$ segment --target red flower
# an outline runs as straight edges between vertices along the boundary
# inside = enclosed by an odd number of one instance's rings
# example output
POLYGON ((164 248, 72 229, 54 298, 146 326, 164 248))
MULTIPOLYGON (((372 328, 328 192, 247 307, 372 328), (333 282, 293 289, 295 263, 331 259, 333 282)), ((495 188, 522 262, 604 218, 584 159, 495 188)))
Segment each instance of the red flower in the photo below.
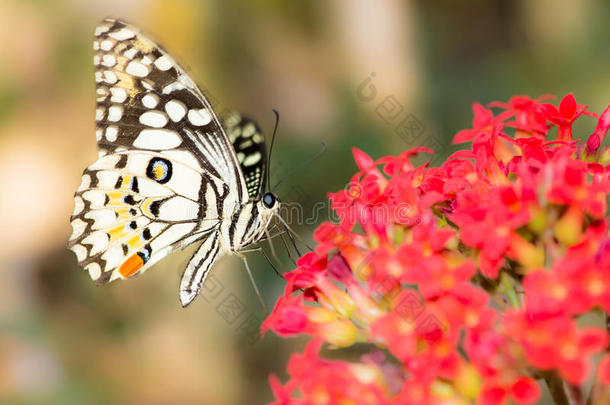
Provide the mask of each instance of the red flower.
POLYGON ((540 319, 524 312, 507 315, 504 324, 509 334, 516 336, 522 345, 531 364, 543 370, 557 368, 562 376, 571 384, 581 384, 588 375, 590 370, 589 356, 593 353, 599 351, 607 345, 607 337, 605 332, 597 328, 578 329, 572 319, 562 316, 556 316, 545 319, 540 319))
POLYGON ((504 120, 510 117, 513 113, 509 112, 502 113, 500 116, 494 117, 492 111, 484 107, 478 103, 473 103, 473 113, 474 117, 472 123, 473 128, 459 131, 455 136, 453 140, 454 144, 472 141, 478 136, 482 134, 487 135, 494 133, 500 123, 504 120))
MULTIPOLYGON (((569 395, 558 391, 583 382, 591 373, 593 356, 607 351, 608 330, 579 326, 579 317, 599 308, 610 313, 610 239, 606 206, 610 184, 609 151, 600 144, 610 125, 610 109, 605 110, 586 146, 572 140, 572 123, 586 111, 569 94, 557 108, 525 96, 515 96, 507 103, 490 103, 490 107, 504 109, 497 114, 475 103, 473 128, 458 132, 454 142, 472 141, 471 148, 456 152, 438 168, 412 165, 411 157, 427 149, 417 148, 376 160, 356 148, 353 152, 358 169, 347 189, 329 195, 331 206, 339 216, 339 224, 324 223, 313 233, 318 246, 298 260, 296 269, 286 273, 287 287, 260 331, 272 330, 280 336, 307 335, 312 337, 303 354, 293 354, 288 367, 289 379, 283 386, 275 376, 269 380, 278 404, 434 404, 455 403, 500 404, 533 404, 540 398, 540 375, 558 376, 562 383, 549 386, 554 395, 569 395), (329 360, 320 355, 322 345, 335 349, 356 345, 367 353, 358 361, 329 360), (559 141, 547 141, 547 120, 559 127, 559 141), (515 128, 513 136, 503 130, 515 128)), ((610 395, 610 360, 604 355, 596 373, 592 399, 610 395)))
POLYGON ((563 98, 560 103, 558 108, 549 103, 542 104, 542 111, 546 118, 554 124, 558 126, 559 130, 558 137, 557 139, 563 141, 572 141, 572 124, 581 114, 594 115, 594 114, 584 112, 589 107, 577 104, 572 92, 563 98))
POLYGON ((511 98, 508 103, 493 102, 488 105, 491 107, 499 107, 511 111, 514 115, 514 120, 505 123, 506 125, 517 129, 517 133, 515 134, 515 138, 519 138, 526 135, 535 136, 542 138, 546 137, 549 128, 546 123, 546 119, 542 111, 540 102, 553 96, 546 95, 534 100, 527 96, 519 95, 511 98))
POLYGON ((605 136, 610 128, 610 107, 609 105, 600 116, 595 130, 593 134, 591 134, 587 142, 587 149, 589 153, 593 153, 597 151, 601 145, 603 141, 605 136))

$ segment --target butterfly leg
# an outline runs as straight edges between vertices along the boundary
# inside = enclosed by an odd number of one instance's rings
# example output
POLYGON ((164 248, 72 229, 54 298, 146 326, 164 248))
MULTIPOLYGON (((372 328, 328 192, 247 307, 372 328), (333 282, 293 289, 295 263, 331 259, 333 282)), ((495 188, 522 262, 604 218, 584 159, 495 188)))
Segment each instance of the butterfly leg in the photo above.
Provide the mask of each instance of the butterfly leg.
POLYGON ((250 249, 241 251, 236 253, 244 262, 248 275, 263 309, 266 315, 268 314, 268 310, 265 304, 259 289, 257 286, 249 266, 245 256, 244 257, 243 253, 257 251, 262 251, 262 248, 258 248, 250 249))
POLYGON ((185 307, 191 303, 197 296, 202 286, 209 271, 218 257, 220 248, 219 241, 219 236, 216 231, 207 237, 194 254, 190 260, 182 276, 179 295, 182 306, 185 307))

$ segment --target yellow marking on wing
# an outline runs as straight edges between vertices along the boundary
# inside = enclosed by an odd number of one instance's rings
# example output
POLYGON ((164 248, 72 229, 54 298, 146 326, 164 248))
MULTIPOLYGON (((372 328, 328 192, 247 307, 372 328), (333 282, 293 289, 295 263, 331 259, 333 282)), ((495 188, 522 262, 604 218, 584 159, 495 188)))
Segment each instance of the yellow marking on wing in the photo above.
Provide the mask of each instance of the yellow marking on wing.
POLYGON ((120 71, 124 71, 128 62, 129 62, 129 59, 121 54, 116 56, 116 61, 115 70, 120 71))
POLYGON ((163 178, 164 177, 166 172, 165 167, 162 163, 158 162, 154 164, 152 171, 155 178, 155 180, 159 180, 163 178))
POLYGON ((125 89, 130 97, 133 98, 138 92, 135 86, 134 78, 130 75, 124 72, 120 71, 115 71, 116 75, 118 79, 118 83, 114 85, 125 89))
POLYGON ((148 197, 141 203, 140 208, 141 212, 146 216, 150 218, 155 218, 156 216, 151 212, 150 207, 151 204, 158 200, 158 198, 156 197, 148 197))
POLYGON ((122 201, 122 200, 126 193, 122 191, 108 191, 107 195, 109 199, 107 206, 115 206, 126 207, 129 206, 122 201))
POLYGON ((123 190, 130 190, 130 184, 131 186, 133 176, 127 175, 123 175, 122 177, 122 181, 120 189, 123 190))
POLYGON ((126 225, 122 225, 112 229, 107 232, 110 237, 110 243, 114 242, 128 235, 129 233, 126 229, 126 225))
POLYGON ((139 250, 145 243, 142 240, 139 234, 127 240, 127 244, 129 247, 129 251, 139 250))
POLYGON ((130 208, 116 208, 115 211, 116 212, 118 221, 124 221, 133 218, 133 217, 130 212, 130 208))
POLYGON ((141 36, 139 36, 133 41, 133 45, 144 53, 149 53, 155 48, 155 44, 151 41, 141 36))

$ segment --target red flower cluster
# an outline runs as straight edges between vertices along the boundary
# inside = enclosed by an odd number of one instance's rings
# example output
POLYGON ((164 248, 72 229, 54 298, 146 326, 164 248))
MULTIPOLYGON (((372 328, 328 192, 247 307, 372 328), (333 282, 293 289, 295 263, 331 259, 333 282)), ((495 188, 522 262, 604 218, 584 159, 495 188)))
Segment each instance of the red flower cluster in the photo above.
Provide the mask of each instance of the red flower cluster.
POLYGON ((594 373, 594 355, 602 355, 609 345, 607 323, 601 311, 610 312, 610 245, 606 202, 610 185, 609 150, 600 146, 610 126, 610 107, 599 117, 597 128, 585 144, 573 140, 572 124, 580 115, 592 115, 569 94, 556 106, 524 96, 516 96, 507 103, 474 104, 473 128, 457 132, 453 142, 472 142, 472 148, 455 153, 439 167, 413 166, 409 158, 428 149, 418 148, 375 161, 363 152, 354 148, 354 157, 359 170, 346 190, 328 195, 340 223, 324 223, 315 231, 316 249, 300 258, 296 269, 286 274, 287 288, 262 327, 262 333, 270 329, 282 337, 305 333, 313 337, 303 354, 294 354, 288 367, 289 381, 283 385, 275 376, 270 381, 278 404, 475 404, 535 403, 541 396, 540 384, 546 383, 557 403, 579 403, 587 397, 581 390, 586 379, 593 378, 590 404, 608 403, 610 396, 610 357, 604 355, 594 373), (357 344, 362 357, 356 358, 352 349, 342 360, 329 360, 320 355, 320 349, 344 348, 357 344))

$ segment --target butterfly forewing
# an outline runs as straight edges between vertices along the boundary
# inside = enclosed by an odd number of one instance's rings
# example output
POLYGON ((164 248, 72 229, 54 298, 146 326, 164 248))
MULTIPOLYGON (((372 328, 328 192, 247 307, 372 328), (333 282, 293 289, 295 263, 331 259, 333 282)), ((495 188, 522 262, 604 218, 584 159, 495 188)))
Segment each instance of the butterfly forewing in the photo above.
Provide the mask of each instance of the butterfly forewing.
MULTIPOLYGON (((198 239, 206 238, 222 225, 220 211, 243 204, 256 189, 260 192, 263 175, 247 182, 239 167, 257 167, 266 162, 263 154, 260 163, 244 166, 245 160, 240 161, 209 103, 183 69, 159 46, 141 34, 136 28, 121 21, 105 20, 96 30, 94 59, 97 96, 96 135, 101 157, 84 171, 82 183, 75 195, 75 210, 71 219, 73 230, 69 245, 76 254, 80 265, 88 269, 92 278, 101 283, 140 273, 172 251, 183 247, 198 239)), ((200 261, 211 266, 213 260, 200 261)))

